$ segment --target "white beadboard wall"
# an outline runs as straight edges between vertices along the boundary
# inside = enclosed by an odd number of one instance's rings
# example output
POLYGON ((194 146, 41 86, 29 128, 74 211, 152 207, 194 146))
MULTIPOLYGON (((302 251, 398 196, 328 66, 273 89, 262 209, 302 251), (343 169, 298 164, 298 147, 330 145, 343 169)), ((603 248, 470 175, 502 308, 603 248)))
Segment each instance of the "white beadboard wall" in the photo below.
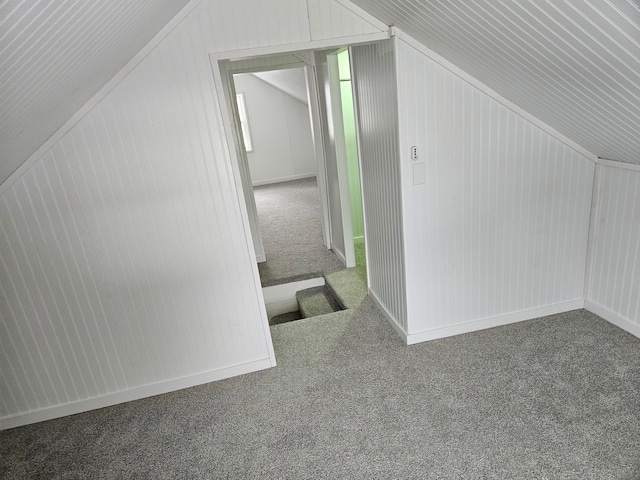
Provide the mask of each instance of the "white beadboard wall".
MULTIPOLYGON (((244 93, 248 117, 248 122, 254 150, 247 154, 253 185, 260 185, 306 177, 315 176, 317 169, 315 157, 315 150, 312 137, 308 105, 257 77, 250 73, 234 75, 236 93, 244 93)), ((300 72, 301 87, 306 97, 306 85, 303 68, 299 68, 300 72)))
MULTIPOLYGON (((275 365, 251 241, 244 226, 237 180, 222 130, 209 59, 211 52, 311 41, 307 3, 296 0, 265 2, 258 0, 224 1, 204 0, 177 25, 160 34, 156 46, 86 106, 77 123, 69 123, 50 140, 51 145, 40 157, 34 158, 0 190, 0 429, 32 422, 177 389, 275 365)), ((340 32, 332 24, 330 35, 350 36, 352 24, 360 31, 362 21, 346 9, 340 32)))
POLYGON ((401 180, 401 171, 398 156, 398 110, 396 88, 394 51, 392 40, 350 48, 355 108, 359 123, 359 144, 366 246, 369 287, 370 292, 402 335, 407 331, 406 293, 403 242, 403 224, 401 180))
POLYGON ((434 61, 402 40, 396 38, 405 247, 409 343, 425 340, 582 307, 584 278, 594 163, 434 61), (413 185, 413 164, 423 162, 426 169, 425 184, 413 185), (410 157, 411 145, 418 146, 419 160, 414 162, 410 157))
POLYGON ((308 7, 310 36, 312 40, 321 40, 331 38, 337 38, 386 31, 388 26, 348 0, 307 0, 308 7))
POLYGON ((597 165, 595 202, 592 218, 592 227, 589 251, 589 267, 586 296, 586 308, 639 337, 640 335, 640 257, 640 191, 640 167, 613 162, 602 161, 597 165))

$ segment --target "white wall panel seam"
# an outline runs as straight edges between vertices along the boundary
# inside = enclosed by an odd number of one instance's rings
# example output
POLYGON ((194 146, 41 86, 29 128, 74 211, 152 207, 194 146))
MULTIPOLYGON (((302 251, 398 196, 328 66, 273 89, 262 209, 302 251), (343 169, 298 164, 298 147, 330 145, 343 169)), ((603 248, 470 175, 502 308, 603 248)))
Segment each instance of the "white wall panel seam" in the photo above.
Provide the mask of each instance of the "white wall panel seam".
MULTIPOLYGON (((49 357, 53 357, 47 336, 42 334, 42 322, 39 315, 36 312, 36 308, 31 293, 28 288, 22 272, 16 260, 17 256, 13 248, 9 242, 6 251, 9 251, 11 257, 14 261, 18 276, 23 289, 26 293, 26 299, 29 305, 29 309, 33 312, 34 317, 30 318, 25 309, 24 305, 20 302, 21 311, 24 322, 27 326, 31 338, 36 342, 37 335, 33 331, 37 330, 41 331, 39 337, 44 339, 44 348, 37 347, 36 350, 40 364, 44 364, 48 382, 48 388, 45 387, 41 376, 36 369, 36 376, 41 389, 41 396, 44 397, 46 391, 49 391, 57 403, 60 403, 60 397, 55 385, 52 381, 52 374, 50 369, 53 363, 52 361, 46 362, 43 356, 43 350, 47 351, 49 357)), ((9 275, 8 278, 16 297, 19 297, 20 288, 14 283, 13 275, 9 275)), ((12 218, 13 216, 9 208, 6 204, 6 197, 3 196, 4 203, 11 219, 12 226, 15 228, 15 223, 12 218)), ((0 222, 0 229, 8 242, 9 239, 3 222, 0 222)), ((6 270, 6 265, 2 256, 1 258, 6 270)), ((28 349, 29 354, 32 351, 28 349)))
MULTIPOLYGON (((72 344, 72 335, 67 330, 67 321, 72 325, 76 338, 80 339, 77 326, 71 314, 71 309, 67 295, 63 292, 61 296, 64 306, 59 306, 56 293, 48 276, 43 262, 51 262, 51 256, 46 256, 43 258, 39 256, 39 264, 44 273, 41 278, 44 278, 50 292, 56 312, 57 316, 61 321, 62 329, 68 345, 64 350, 64 361, 71 377, 71 383, 74 387, 76 396, 83 396, 76 382, 76 377, 84 389, 84 396, 91 396, 96 395, 99 389, 96 381, 94 377, 90 379, 93 384, 93 390, 88 387, 87 383, 81 374, 82 369, 79 363, 77 356, 73 353, 72 344), (74 364, 76 372, 71 372, 72 368, 66 356, 71 353, 71 363, 74 364)), ((31 208, 31 215, 35 220, 40 238, 46 238, 42 225, 38 217, 38 210, 35 206, 30 193, 26 190, 29 205, 31 208)), ((42 192, 38 181, 33 177, 35 188, 29 189, 32 191, 36 191, 43 203, 42 192)), ((59 284, 63 283, 57 268, 53 267, 49 269, 54 273, 54 279, 59 284)), ((88 360, 84 342, 79 341, 80 351, 85 362, 88 360)), ((54 236, 57 249, 61 250, 57 235, 53 234, 48 236, 54 236)), ((100 366, 99 371, 102 375, 104 382, 104 376, 100 366)), ((46 177, 46 173, 43 168, 43 173, 46 177)), ((49 223, 51 220, 48 214, 49 223)), ((65 270, 68 272, 65 263, 65 270)))
MULTIPOLYGON (((26 405, 28 409, 40 408, 42 404, 38 400, 38 396, 32 384, 32 380, 33 376, 29 374, 29 370, 25 367, 25 363, 18 349, 22 346, 22 351, 26 352, 30 365, 29 369, 33 369, 34 362, 26 341, 22 332, 19 332, 20 342, 16 341, 11 331, 7 321, 2 322, 3 329, 6 329, 6 335, 1 338, 8 339, 11 347, 13 347, 14 358, 17 362, 22 374, 23 379, 15 373, 15 369, 12 363, 8 362, 8 367, 12 372, 15 377, 18 388, 23 398, 23 405, 26 405), (31 397, 26 394, 22 384, 26 384, 31 392, 31 397)), ((9 298, 1 281, 0 283, 0 291, 5 301, 5 305, 14 319, 19 318, 14 311, 9 301, 9 298)), ((44 387, 39 376, 36 374, 36 379, 42 391, 44 392, 44 387)), ((0 255, 0 260, 2 268, 6 272, 7 268, 3 258, 0 255)), ((8 353, 10 347, 6 346, 1 350, 8 353)))
MULTIPOLYGON (((95 300, 100 311, 107 330, 111 351, 117 353, 116 359, 120 375, 120 382, 113 371, 114 379, 119 389, 123 388, 122 382, 124 382, 124 387, 128 386, 121 356, 117 349, 109 317, 96 282, 95 276, 91 273, 90 278, 95 300)), ((91 253, 88 253, 83 242, 79 242, 79 248, 75 253, 81 252, 83 260, 89 265, 89 258, 98 259, 98 255, 96 243, 94 237, 91 232, 85 210, 80 202, 79 208, 82 218, 80 219, 89 236, 91 253)), ((73 189, 73 194, 79 199, 81 198, 76 177, 74 170, 69 161, 70 156, 66 149, 63 141, 57 143, 64 154, 65 161, 71 177, 71 184, 69 187, 73 189)), ((73 148, 73 154, 78 158, 78 149, 73 135, 69 135, 68 140, 73 148)), ((80 236, 80 231, 77 220, 72 216, 73 221, 76 233, 80 236)), ((64 195, 68 204, 69 202, 68 195, 64 195)), ((96 318, 96 328, 99 322, 96 318)))
MULTIPOLYGON (((102 379, 102 389, 106 388, 107 384, 106 376, 102 364, 98 359, 97 349, 93 338, 87 328, 86 321, 83 317, 81 323, 85 328, 88 340, 88 345, 92 351, 92 355, 88 354, 82 341, 81 327, 77 326, 81 319, 73 319, 72 308, 69 303, 69 301, 63 293, 74 329, 75 335, 79 341, 82 352, 88 363, 92 356, 102 379)), ((81 304, 80 296, 73 281, 71 271, 68 263, 64 262, 62 268, 66 275, 69 288, 73 295, 73 300, 79 309, 81 304)), ((47 166, 54 165, 53 161, 42 168, 42 174, 48 185, 52 190, 51 177, 47 170, 47 166)), ((55 208, 58 218, 62 218, 62 212, 57 198, 54 195, 51 203, 55 208)), ((61 243, 57 234, 54 234, 57 249, 63 256, 63 248, 61 243)), ((71 244, 67 229, 65 225, 64 234, 67 246, 71 244)), ((42 204, 47 204, 40 188, 38 187, 39 198, 42 204)), ((47 216, 51 232, 55 230, 53 222, 50 215, 47 216)), ((78 266, 76 259, 73 257, 74 268, 77 270, 78 266)), ((55 267, 56 273, 60 283, 63 283, 57 273, 60 267, 55 267)), ((96 390, 96 394, 100 389, 93 378, 96 390)), ((51 151, 49 155, 53 158, 51 151)))
MULTIPOLYGON (((99 332, 103 355, 105 359, 109 357, 108 356, 104 342, 105 341, 98 325, 98 318, 92 304, 87 302, 91 312, 90 316, 96 329, 95 331, 99 332)), ((91 331, 85 320, 84 323, 86 334, 93 348, 97 360, 98 357, 98 349, 95 345, 94 339, 91 335, 91 331)), ((74 249, 72 257, 75 269, 79 272, 80 268, 77 257, 78 251, 74 249)), ((114 386, 118 384, 111 362, 105 362, 109 367, 114 386)), ((66 242, 70 250, 72 243, 68 229, 65 227, 64 231, 66 242)), ((82 288, 84 296, 88 299, 89 295, 85 281, 81 281, 82 288)), ((62 216, 61 207, 57 199, 54 196, 54 202, 59 215, 62 216)), ((74 290, 78 304, 82 303, 70 277, 70 282, 74 290)), ((81 250, 83 258, 87 263, 86 253, 83 246, 81 244, 79 250, 81 250)), ((78 227, 74 217, 70 216, 73 221, 73 226, 76 232, 79 235, 78 227)), ((60 182, 62 185, 59 169, 56 167, 55 171, 60 182)), ((52 151, 48 153, 51 157, 52 164, 56 161, 52 151)), ((50 177, 47 172, 46 168, 43 168, 44 172, 50 182, 50 177)), ((100 301, 98 306, 102 311, 104 316, 104 310, 100 301)), ((64 196, 70 211, 71 207, 68 203, 68 196, 64 196)), ((106 385, 107 384, 105 372, 102 373, 106 385)), ((98 361, 99 368, 102 370, 102 366, 99 360, 98 361)), ((76 195, 78 194, 74 184, 73 188, 76 195)), ((99 296, 96 295, 96 299, 99 300, 99 296)), ((65 262, 65 268, 67 268, 67 264, 65 262)), ((113 342, 111 334, 109 336, 113 342)))

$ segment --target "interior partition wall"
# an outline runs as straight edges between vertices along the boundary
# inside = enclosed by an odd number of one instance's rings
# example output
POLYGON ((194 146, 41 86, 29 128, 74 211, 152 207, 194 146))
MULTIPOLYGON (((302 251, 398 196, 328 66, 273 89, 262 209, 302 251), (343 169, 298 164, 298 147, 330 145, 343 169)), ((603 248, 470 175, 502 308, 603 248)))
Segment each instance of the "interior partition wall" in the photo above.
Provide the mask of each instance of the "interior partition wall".
POLYGON ((385 36, 386 27, 360 11, 336 1, 315 0, 233 1, 205 0, 194 5, 180 21, 164 29, 143 52, 43 146, 0 190, 0 429, 97 408, 274 366, 275 361, 238 174, 224 130, 209 57, 210 53, 251 48, 290 50, 286 45, 322 48, 336 39, 374 33, 385 36))
POLYGON ((403 239, 405 234, 403 221, 401 172, 399 154, 397 90, 394 47, 392 39, 367 45, 350 47, 355 107, 359 129, 358 143, 360 159, 366 251, 370 293, 402 336, 407 329, 406 290, 406 280, 403 239))
POLYGON ((594 205, 592 214, 589 253, 589 264, 586 293, 586 308, 624 329, 640 337, 640 259, 640 198, 640 166, 601 160, 597 167, 594 205))
POLYGON ((408 339, 410 343, 536 317, 582 307, 592 189, 595 163, 550 132, 525 117, 436 59, 429 51, 396 37, 401 169, 408 309, 408 339))

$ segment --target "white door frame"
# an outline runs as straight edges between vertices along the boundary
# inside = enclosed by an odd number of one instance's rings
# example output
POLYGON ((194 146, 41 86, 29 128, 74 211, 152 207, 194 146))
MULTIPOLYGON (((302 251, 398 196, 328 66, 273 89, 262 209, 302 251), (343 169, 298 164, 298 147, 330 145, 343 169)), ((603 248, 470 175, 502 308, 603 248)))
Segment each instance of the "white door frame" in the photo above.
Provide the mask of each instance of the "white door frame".
MULTIPOLYGON (((255 261, 261 261, 260 252, 264 257, 264 249, 257 220, 257 214, 246 153, 242 147, 240 130, 235 120, 237 116, 234 112, 238 107, 229 99, 235 99, 232 79, 228 61, 240 61, 250 71, 252 67, 244 61, 253 60, 264 62, 262 70, 277 69, 277 65, 271 65, 266 56, 291 55, 299 60, 307 52, 375 42, 389 38, 389 31, 379 32, 331 39, 220 52, 209 54, 212 73, 227 144, 227 149, 235 178, 246 234, 253 240, 254 250, 251 254, 255 261)), ((324 146, 322 141, 315 141, 318 160, 318 182, 321 199, 323 203, 323 223, 325 242, 328 246, 330 232, 329 228, 328 209, 324 160, 324 146)), ((312 76, 308 74, 308 87, 310 91, 315 91, 315 95, 310 95, 310 105, 315 102, 315 107, 320 106, 315 71, 312 76)), ((315 139, 322 132, 316 130, 319 126, 319 109, 314 108, 312 127, 315 139)), ((254 274, 256 285, 261 285, 257 267, 254 274)), ((308 68, 315 69, 314 65, 308 68)))
MULTIPOLYGON (((293 68, 308 67, 308 62, 303 54, 286 54, 270 57, 268 61, 258 58, 250 58, 239 62, 219 61, 218 64, 220 73, 221 87, 218 91, 219 100, 221 105, 226 105, 227 111, 222 114, 229 117, 225 121, 225 131, 231 152, 235 150, 239 171, 243 194, 247 209, 249 224, 257 262, 267 261, 259 222, 247 152, 244 146, 237 105, 235 101, 236 93, 233 75, 237 74, 293 68)), ((324 172, 323 156, 318 158, 317 171, 324 172)), ((324 197, 323 186, 318 178, 321 201, 324 197)), ((310 117, 311 125, 313 131, 313 121, 310 117)), ((323 225, 323 234, 327 228, 323 225)))
POLYGON ((331 116, 330 120, 333 124, 333 130, 338 180, 338 186, 340 201, 340 207, 342 223, 344 252, 344 260, 347 268, 355 267, 355 256, 351 202, 349 192, 349 185, 345 135, 337 54, 345 49, 340 49, 327 55, 331 109, 331 116))
POLYGON ((258 221, 258 217, 248 160, 247 153, 243 146, 242 130, 238 122, 239 116, 237 103, 231 99, 236 99, 236 93, 231 71, 228 62, 219 62, 221 88, 218 92, 220 105, 223 112, 223 120, 225 124, 225 133, 232 160, 235 157, 239 172, 239 178, 248 216, 248 221, 255 254, 256 262, 265 262, 266 258, 262 236, 258 221), (222 108, 223 104, 227 108, 222 108))
POLYGON ((331 248, 331 231, 328 198, 328 191, 326 167, 326 155, 322 129, 322 118, 320 108, 320 100, 319 95, 315 59, 313 59, 313 66, 306 68, 307 85, 307 89, 312 130, 312 136, 315 150, 317 171, 317 182, 322 209, 322 220, 323 242, 328 250, 331 248))

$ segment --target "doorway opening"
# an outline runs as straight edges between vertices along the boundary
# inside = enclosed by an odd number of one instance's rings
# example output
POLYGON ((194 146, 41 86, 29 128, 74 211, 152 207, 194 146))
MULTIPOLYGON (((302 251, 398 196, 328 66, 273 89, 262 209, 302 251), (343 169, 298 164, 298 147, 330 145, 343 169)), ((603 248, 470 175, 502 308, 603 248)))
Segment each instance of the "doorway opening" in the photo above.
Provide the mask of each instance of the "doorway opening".
POLYGON ((355 110, 348 48, 299 52, 232 61, 224 60, 219 63, 239 166, 268 317, 271 324, 352 308, 366 296, 367 287, 365 238, 355 110), (306 122, 302 119, 306 109, 306 122))
POLYGON ((305 66, 291 68, 232 74, 238 103, 238 109, 242 132, 265 257, 258 265, 261 283, 264 287, 321 276, 344 268, 343 262, 324 244, 322 206, 318 190, 316 158, 309 109, 305 66))

